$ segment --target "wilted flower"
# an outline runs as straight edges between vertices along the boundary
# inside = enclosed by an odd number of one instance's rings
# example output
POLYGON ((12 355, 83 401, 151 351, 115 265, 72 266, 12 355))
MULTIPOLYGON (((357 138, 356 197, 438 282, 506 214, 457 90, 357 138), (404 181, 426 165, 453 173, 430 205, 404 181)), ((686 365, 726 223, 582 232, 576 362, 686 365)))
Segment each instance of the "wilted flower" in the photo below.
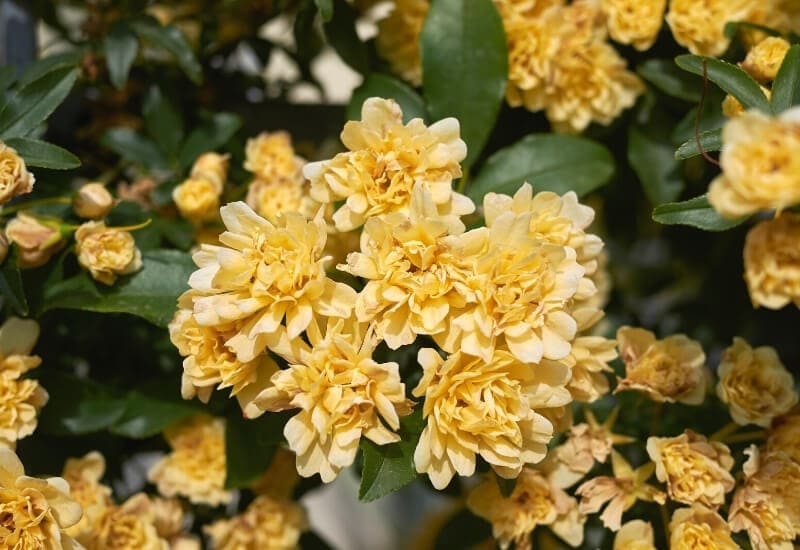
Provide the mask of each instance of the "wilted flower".
POLYGON ((266 389, 254 401, 262 410, 275 411, 297 408, 302 410, 287 422, 283 432, 290 447, 297 455, 297 471, 306 478, 318 473, 324 482, 332 481, 342 469, 353 464, 362 436, 379 445, 399 441, 400 417, 411 413, 411 403, 405 398, 405 385, 401 382, 398 363, 377 363, 371 356, 380 341, 370 326, 351 320, 330 318, 324 328, 313 320, 305 331, 310 345, 299 339, 288 339, 275 350, 289 362, 289 368, 276 372, 271 379, 273 386, 266 389))
POLYGON ((422 76, 420 60, 419 38, 430 3, 426 0, 394 0, 392 12, 378 23, 378 34, 376 38, 376 46, 378 54, 389 62, 392 71, 415 86, 419 86, 422 82, 422 76))
POLYGON ((754 2, 746 0, 671 0, 666 18, 676 42, 688 48, 691 53, 701 55, 716 57, 723 53, 728 48, 729 40, 724 34, 725 24, 730 21, 743 21, 748 20, 754 2))
POLYGON ((473 475, 478 454, 502 477, 515 478, 525 465, 542 461, 547 451, 547 444, 553 435, 553 425, 536 409, 566 405, 571 399, 565 385, 569 377, 569 369, 561 363, 545 360, 534 366, 521 363, 507 350, 496 350, 489 362, 457 351, 444 359, 432 348, 422 348, 418 354, 418 360, 423 369, 423 377, 413 392, 413 396, 424 397, 423 415, 427 422, 415 451, 414 460, 418 472, 427 473, 434 487, 443 489, 457 472, 461 476, 473 475))
POLYGON ((134 273, 142 267, 141 251, 137 248, 131 233, 121 229, 108 227, 102 222, 90 221, 81 225, 75 232, 76 246, 76 253, 79 263, 83 268, 88 270, 94 279, 107 285, 112 285, 118 276, 134 273))
POLYGON ((0 446, 0 527, 0 547, 18 550, 36 550, 45 548, 49 550, 73 550, 81 547, 63 531, 77 523, 81 516, 81 507, 70 495, 70 487, 63 478, 53 477, 42 479, 25 476, 24 467, 12 449, 0 446))
POLYGON ((99 482, 105 472, 106 464, 103 455, 96 451, 93 451, 80 458, 71 458, 66 461, 62 475, 71 488, 71 495, 83 509, 83 514, 79 522, 64 531, 81 542, 90 537, 93 529, 92 520, 102 514, 108 508, 112 507, 111 489, 99 482))
POLYGON ((717 442, 709 442, 705 437, 687 429, 683 434, 675 437, 649 437, 647 441, 647 452, 656 465, 656 475, 659 481, 666 483, 669 499, 687 504, 699 503, 712 508, 717 508, 725 502, 725 495, 734 488, 735 483, 730 471, 734 463, 729 449, 724 444, 717 442))
POLYGON ((144 210, 150 210, 154 207, 152 194, 156 187, 156 183, 153 179, 145 177, 139 177, 131 183, 120 182, 117 186, 117 195, 120 200, 130 201, 139 204, 144 210))
POLYGON ((103 218, 110 212, 114 205, 114 200, 110 193, 102 183, 92 182, 84 185, 73 194, 72 201, 72 205, 73 209, 78 216, 82 218, 94 219, 103 218))
POLYGON ((360 227, 368 218, 393 212, 408 211, 414 184, 420 182, 427 186, 440 214, 466 215, 475 209, 470 200, 452 190, 452 181, 461 175, 460 161, 466 157, 466 146, 459 136, 459 122, 454 118, 446 118, 427 127, 421 119, 414 119, 403 125, 401 108, 392 100, 369 98, 362 105, 362 120, 347 122, 341 134, 341 140, 348 150, 329 160, 307 164, 302 172, 311 181, 311 198, 326 204, 345 199, 345 204, 334 213, 333 220, 338 231, 347 231, 360 227))
POLYGON ((800 106, 785 111, 775 118, 755 110, 750 110, 737 117, 728 120, 723 128, 723 143, 720 158, 722 173, 711 182, 708 193, 708 201, 722 217, 733 219, 751 214, 760 210, 781 210, 800 202, 800 186, 796 185, 800 173, 800 121, 800 106))
POLYGON ((800 409, 796 409, 788 414, 777 418, 773 421, 769 431, 768 439, 766 444, 767 452, 772 453, 783 453, 799 464, 800 462, 800 409))
POLYGON ((656 550, 654 539, 654 534, 652 525, 648 522, 641 520, 631 520, 622 525, 615 535, 613 546, 613 550, 656 550))
POLYGON ((609 33, 612 39, 623 44, 630 44, 639 50, 646 50, 651 47, 658 34, 663 22, 666 0, 602 0, 601 7, 605 15, 609 33))
POLYGON ((301 534, 307 530, 309 526, 305 511, 299 505, 287 500, 275 499, 266 495, 259 495, 242 514, 229 519, 219 520, 203 529, 211 538, 213 550, 293 550, 297 548, 301 534))
POLYGON ((165 496, 170 497, 179 495, 187 497, 192 503, 205 504, 213 506, 229 502, 233 495, 224 489, 226 470, 225 439, 225 425, 223 419, 197 414, 164 430, 164 436, 173 451, 152 466, 148 473, 148 480, 156 484, 160 493, 165 496))
POLYGON ((707 378, 704 370, 705 356, 700 344, 683 335, 674 335, 658 341, 652 332, 639 328, 623 326, 618 329, 617 338, 620 354, 626 366, 626 375, 624 379, 620 379, 615 392, 631 389, 646 392, 654 401, 665 402, 679 402, 692 405, 701 404, 704 398, 707 378))
POLYGON ((47 263, 54 254, 63 248, 66 243, 57 224, 39 221, 36 217, 20 211, 15 218, 9 221, 5 229, 6 236, 10 242, 18 246, 19 254, 18 261, 21 268, 32 268, 41 266, 47 263))
POLYGON ((740 64, 742 68, 757 80, 764 82, 774 80, 787 52, 792 44, 780 37, 770 36, 762 40, 749 51, 744 61, 740 64))
POLYGON ((264 132, 253 138, 247 140, 245 151, 246 157, 244 168, 254 174, 256 178, 266 182, 285 181, 302 181, 301 171, 305 161, 296 155, 292 145, 290 135, 286 132, 280 132, 268 133, 264 132))
POLYGON ((196 224, 212 220, 217 217, 220 204, 221 187, 217 187, 211 180, 205 178, 191 177, 174 188, 172 193, 172 197, 182 217, 196 224))
POLYGON ((754 424, 764 427, 768 427, 772 419, 789 411, 798 401, 798 396, 791 373, 784 367, 774 348, 764 346, 753 349, 744 339, 735 338, 733 345, 726 350, 718 370, 719 381, 717 385, 717 393, 720 399, 729 406, 731 417, 739 425, 754 424))
POLYGON ((34 177, 27 169, 25 162, 15 149, 8 146, 0 140, 0 204, 4 204, 8 202, 16 196, 32 192, 34 182, 34 177))
POLYGON ((670 547, 675 549, 698 550, 736 550, 741 547, 732 540, 730 529, 725 520, 716 512, 700 504, 694 503, 691 508, 682 508, 676 509, 672 516, 669 526, 670 542, 670 547))
POLYGON ((792 302, 800 308, 800 251, 796 245, 800 236, 800 214, 784 212, 775 219, 760 222, 748 231, 745 243, 744 254, 745 277, 752 302, 755 307, 762 306, 772 309, 779 309, 792 302))
POLYGON ((195 160, 190 173, 190 178, 205 180, 212 183, 214 187, 221 192, 224 186, 227 176, 229 160, 229 155, 224 155, 213 152, 207 152, 202 154, 195 160))

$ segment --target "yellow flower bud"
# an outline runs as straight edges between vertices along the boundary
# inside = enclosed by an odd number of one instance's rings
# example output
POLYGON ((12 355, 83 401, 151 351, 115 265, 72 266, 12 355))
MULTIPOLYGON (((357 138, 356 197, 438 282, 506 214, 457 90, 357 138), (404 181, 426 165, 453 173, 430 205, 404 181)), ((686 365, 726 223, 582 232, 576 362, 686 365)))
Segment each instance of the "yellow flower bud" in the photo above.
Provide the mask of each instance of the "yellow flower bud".
POLYGON ((46 264, 53 255, 64 246, 65 242, 57 225, 40 222, 37 218, 22 212, 7 224, 5 234, 9 241, 16 244, 19 250, 19 266, 25 268, 39 267, 46 264))
POLYGON ((220 191, 212 182, 204 178, 196 178, 192 177, 184 181, 173 190, 172 197, 182 217, 194 223, 200 223, 214 219, 218 215, 220 191))
POLYGON ((73 196, 72 201, 72 205, 75 212, 80 218, 94 219, 103 218, 110 212, 114 205, 114 200, 111 194, 101 183, 94 182, 83 185, 73 196))
POLYGON ((762 82, 774 80, 786 54, 790 48, 790 44, 783 38, 771 36, 766 38, 760 42, 749 51, 745 59, 740 65, 746 71, 754 78, 762 82))
POLYGON ((193 166, 190 174, 191 178, 204 179, 212 183, 217 189, 218 193, 222 192, 227 176, 229 160, 229 155, 223 155, 213 152, 207 152, 198 157, 193 166))
POLYGON ((24 161, 13 148, 9 147, 0 140, 0 204, 6 203, 16 196, 32 192, 35 177, 28 171, 24 161))
POLYGON ((141 255, 130 232, 114 228, 107 228, 103 222, 90 221, 80 226, 75 233, 76 243, 76 252, 79 264, 84 268, 88 270, 94 279, 107 285, 113 284, 118 275, 130 274, 140 269, 142 265, 141 255))

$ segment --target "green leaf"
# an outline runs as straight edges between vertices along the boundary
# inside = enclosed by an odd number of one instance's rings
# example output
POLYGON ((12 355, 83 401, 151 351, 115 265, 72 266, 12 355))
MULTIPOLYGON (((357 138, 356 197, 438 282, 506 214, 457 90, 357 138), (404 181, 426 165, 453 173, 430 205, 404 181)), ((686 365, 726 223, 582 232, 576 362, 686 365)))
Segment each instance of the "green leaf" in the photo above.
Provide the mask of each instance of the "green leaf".
POLYGON ((187 253, 174 250, 156 250, 143 253, 143 268, 134 274, 121 277, 111 287, 94 282, 87 273, 82 273, 52 286, 45 290, 44 310, 75 309, 105 313, 127 313, 139 316, 159 326, 166 327, 175 312, 178 296, 188 288, 188 278, 196 268, 190 257, 187 253))
POLYGON ((717 59, 688 54, 676 57, 675 61, 680 68, 703 77, 704 71, 704 61, 706 65, 706 73, 709 80, 717 84, 721 89, 735 97, 746 109, 755 108, 767 113, 771 112, 769 102, 757 82, 746 72, 737 66, 717 59))
POLYGON ((398 103, 403 112, 403 119, 405 123, 414 118, 421 118, 425 120, 427 116, 423 100, 414 90, 402 82, 392 77, 377 73, 370 73, 359 87, 354 90, 350 101, 347 107, 347 116, 349 120, 359 120, 361 116, 361 108, 363 103, 367 98, 374 97, 393 99, 398 103))
POLYGON ((111 26, 104 39, 104 47, 109 77, 112 85, 119 89, 125 88, 131 67, 138 53, 139 43, 137 38, 127 21, 117 20, 111 26))
POLYGON ((12 65, 8 65, 6 66, 0 66, 0 92, 3 92, 11 86, 15 82, 16 78, 16 67, 12 65))
POLYGON ((40 380, 43 387, 49 391, 50 398, 39 417, 39 430, 54 435, 79 435, 101 431, 113 425, 124 413, 126 406, 125 399, 114 396, 108 388, 86 378, 80 378, 53 371, 43 373, 40 380))
POLYGON ((424 94, 432 120, 453 116, 460 120, 461 134, 468 147, 468 155, 462 165, 466 170, 475 162, 493 128, 504 97, 508 70, 506 40, 501 19, 492 0, 434 0, 425 21, 420 38, 420 44, 424 94))
POLYGON ((277 447, 284 441, 283 428, 294 412, 273 413, 269 412, 255 419, 247 419, 236 413, 229 415, 226 425, 225 435, 226 445, 226 475, 225 488, 231 488, 243 487, 253 483, 269 466, 272 457, 277 447))
POLYGON ((329 21, 333 18, 334 10, 333 0, 314 0, 314 4, 315 3, 324 21, 329 21))
POLYGON ((329 21, 325 22, 323 26, 327 40, 344 62, 356 71, 365 75, 369 70, 369 54, 366 46, 357 35, 356 28, 356 21, 358 17, 358 12, 344 0, 333 0, 333 14, 329 21))
MULTIPOLYGON (((721 150, 722 144, 722 129, 715 129, 699 133, 699 140, 703 151, 709 152, 721 150)), ((674 155, 676 159, 686 159, 702 154, 695 138, 688 140, 679 146, 674 155)))
POLYGON ((732 39, 740 29, 751 30, 760 32, 770 36, 779 36, 782 34, 775 29, 762 25, 745 21, 728 21, 724 27, 724 36, 729 39, 732 39))
POLYGON ((686 225, 709 231, 723 231, 739 225, 745 221, 746 217, 733 220, 723 219, 710 205, 705 194, 683 202, 662 204, 654 209, 652 217, 654 221, 669 225, 686 225))
POLYGON ((415 479, 417 475, 413 459, 414 451, 425 424, 420 407, 411 414, 401 419, 401 426, 398 432, 401 438, 400 442, 384 445, 378 445, 363 437, 360 445, 363 455, 363 465, 362 476, 359 492, 359 500, 366 502, 376 500, 401 488, 415 479))
POLYGON ((12 98, 0 117, 0 136, 5 140, 15 137, 25 136, 34 128, 47 118, 66 97, 72 88, 79 74, 79 69, 60 69, 49 73, 37 80, 18 90, 17 94, 12 98))
POLYGON ((19 80, 17 86, 23 87, 56 70, 79 68, 81 62, 84 54, 82 50, 73 50, 66 52, 60 53, 47 56, 38 60, 24 71, 19 80))
POLYGON ((158 86, 152 86, 146 95, 143 106, 143 113, 147 130, 149 134, 160 147, 162 151, 171 156, 177 155, 178 149, 183 138, 183 120, 175 106, 164 95, 158 86))
POLYGON ((81 164, 80 159, 65 149, 49 143, 29 138, 18 137, 9 139, 6 143, 17 151, 23 158, 28 166, 60 170, 78 168, 81 164))
POLYGON ((659 204, 675 200, 680 194, 684 187, 684 182, 681 176, 681 165, 674 157, 674 147, 662 130, 663 126, 642 125, 629 127, 627 157, 631 166, 636 173, 651 204, 659 204))
POLYGON ((131 21, 130 24, 133 29, 142 39, 146 40, 155 46, 165 50, 172 54, 181 68, 190 79, 198 85, 202 80, 202 68, 195 57, 190 45, 183 33, 176 27, 171 25, 163 26, 154 18, 149 16, 143 16, 131 21))
POLYGON ((537 191, 546 190, 561 194, 572 190, 581 196, 605 184, 614 172, 614 161, 607 149, 601 145, 584 137, 554 134, 531 134, 514 144, 497 152, 488 159, 481 170, 468 186, 467 193, 476 203, 481 203, 485 194, 489 192, 512 194, 527 180, 537 191))
POLYGON ((118 154, 124 159, 148 170, 164 170, 169 165, 157 145, 152 141, 131 129, 126 127, 119 127, 108 130, 101 139, 100 143, 118 154))
POLYGON ((0 294, 10 305, 16 313, 22 316, 27 316, 29 313, 29 307, 25 293, 19 266, 18 265, 18 249, 16 245, 12 245, 9 250, 8 256, 2 266, 0 266, 0 294))
POLYGON ((772 86, 771 104, 773 112, 777 114, 794 106, 800 104, 800 44, 795 44, 788 51, 780 67, 772 86))
POLYGON ((639 65, 636 72, 658 89, 670 96, 692 102, 699 102, 701 95, 701 86, 696 79, 687 76, 685 72, 678 69, 673 61, 669 59, 650 59, 639 65))
POLYGON ((124 411, 111 428, 112 433, 130 438, 140 439, 155 436, 173 423, 180 421, 197 412, 197 409, 189 404, 150 397, 137 391, 133 391, 127 395, 124 411))
POLYGON ((212 151, 226 144, 241 126, 241 118, 231 113, 215 113, 210 119, 204 122, 189 135, 182 148, 179 157, 179 162, 182 169, 187 169, 202 152, 212 151))

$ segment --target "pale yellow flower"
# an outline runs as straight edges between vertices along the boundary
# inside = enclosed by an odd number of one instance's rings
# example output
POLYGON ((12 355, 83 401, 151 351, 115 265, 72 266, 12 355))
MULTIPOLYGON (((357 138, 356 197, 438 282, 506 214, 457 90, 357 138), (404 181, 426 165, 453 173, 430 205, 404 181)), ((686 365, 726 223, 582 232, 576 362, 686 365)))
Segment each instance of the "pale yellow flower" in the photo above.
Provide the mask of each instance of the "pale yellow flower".
POLYGON ((750 49, 744 61, 740 63, 741 67, 757 80, 764 82, 768 82, 774 80, 786 54, 791 46, 789 42, 780 37, 771 36, 764 39, 750 49))
POLYGON ((620 354, 626 366, 626 377, 620 380, 614 393, 631 389, 646 392, 651 399, 661 402, 679 402, 692 405, 701 404, 704 398, 707 379, 704 366, 705 355, 699 343, 690 339, 684 335, 674 335, 658 341, 652 332, 639 328, 623 326, 618 329, 617 338, 620 354))
POLYGON ((19 212, 15 218, 8 222, 5 229, 5 234, 9 242, 17 245, 19 254, 18 261, 21 268, 32 268, 41 266, 47 263, 53 255, 64 247, 66 243, 57 224, 40 221, 36 218, 24 212, 19 212))
POLYGON ((0 204, 4 204, 8 202, 16 196, 29 193, 32 191, 35 180, 33 174, 28 171, 24 159, 13 149, 0 140, 0 204))
POLYGON ((291 501, 273 498, 266 495, 259 495, 242 514, 226 520, 219 520, 203 529, 211 539, 213 550, 293 550, 299 547, 300 535, 310 527, 304 509, 291 501))
POLYGON ((460 162, 466 157, 466 145, 460 138, 459 122, 454 118, 446 118, 427 127, 421 119, 414 119, 403 125, 401 108, 392 100, 369 98, 362 105, 361 120, 347 122, 341 134, 341 140, 348 150, 329 160, 307 164, 302 171, 311 182, 311 197, 321 203, 327 204, 342 200, 346 201, 332 216, 338 231, 347 231, 360 227, 368 218, 393 212, 404 212, 409 208, 414 183, 420 182, 427 186, 440 214, 464 215, 473 211, 475 206, 464 196, 452 190, 452 180, 461 176, 460 162))
POLYGON ((313 218, 321 206, 309 196, 307 186, 303 181, 282 180, 268 181, 256 179, 249 184, 246 200, 247 204, 261 216, 274 224, 279 214, 286 212, 298 212, 309 218, 313 218))
POLYGON ((525 465, 542 461, 547 451, 547 445, 553 434, 553 425, 537 409, 566 405, 571 399, 565 385, 569 377, 569 368, 561 363, 545 360, 534 366, 521 363, 508 351, 497 349, 489 362, 457 351, 444 359, 432 348, 422 348, 417 358, 423 369, 423 376, 412 395, 424 397, 423 414, 427 422, 415 451, 414 460, 418 472, 427 474, 435 488, 443 489, 457 472, 461 476, 473 475, 478 454, 503 478, 515 478, 525 465))
POLYGON ((100 481, 105 472, 106 464, 103 455, 96 451, 93 451, 80 458, 69 458, 64 467, 62 475, 71 488, 71 495, 76 500, 83 510, 83 514, 79 522, 64 531, 68 534, 79 541, 90 538, 93 529, 92 520, 100 515, 113 505, 110 488, 104 485, 100 481))
POLYGON ((277 499, 290 498, 295 487, 300 480, 295 463, 296 459, 295 454, 289 450, 278 446, 271 460, 269 467, 250 487, 256 494, 264 494, 277 499))
POLYGON ((517 549, 530 548, 529 535, 539 525, 553 526, 559 519, 563 519, 573 510, 577 511, 577 502, 561 489, 553 485, 538 471, 532 468, 522 468, 513 491, 509 497, 502 497, 496 480, 490 475, 479 485, 470 491, 467 501, 468 508, 474 513, 492 524, 493 536, 504 550, 513 543, 517 549))
POLYGON ((394 0, 392 12, 378 23, 378 34, 375 42, 378 54, 389 62, 392 71, 415 86, 422 85, 422 75, 420 57, 419 38, 424 20, 426 16, 430 5, 428 0, 394 0))
POLYGON ((405 385, 401 382, 398 363, 378 363, 371 357, 380 340, 370 326, 348 319, 330 318, 324 328, 313 320, 306 330, 309 345, 299 339, 287 340, 275 350, 286 358, 290 368, 276 372, 271 379, 273 386, 264 390, 254 401, 262 410, 277 411, 298 408, 302 410, 287 422, 283 432, 290 447, 297 455, 297 470, 305 478, 319 473, 323 482, 331 482, 342 469, 353 464, 362 435, 379 446, 399 441, 400 417, 411 413, 411 403, 405 398, 405 385))
POLYGON ((800 462, 800 409, 796 409, 788 414, 774 419, 769 431, 768 439, 766 444, 767 452, 772 453, 783 453, 799 464, 800 462))
POLYGON ((213 152, 207 152, 202 154, 195 160, 190 173, 190 177, 211 182, 220 193, 224 187, 227 178, 229 159, 229 155, 224 155, 213 152))
POLYGON ((79 540, 87 550, 170 550, 170 544, 160 536, 150 517, 141 514, 141 498, 147 499, 147 495, 139 494, 133 496, 121 506, 114 506, 100 509, 94 508, 89 511, 92 529, 79 540))
MULTIPOLYGON (((728 118, 733 118, 741 115, 747 111, 742 104, 733 96, 727 93, 721 104, 723 115, 728 118)), ((771 99, 771 90, 759 84, 759 86, 762 92, 768 100, 771 99)))
POLYGON ((735 483, 730 471, 734 463, 729 449, 724 444, 717 442, 709 442, 705 437, 687 429, 683 434, 675 437, 649 437, 647 441, 647 453, 656 465, 656 475, 659 481, 666 483, 669 499, 687 504, 699 503, 712 508, 716 508, 725 503, 725 495, 734 488, 735 483))
POLYGON ((755 307, 762 306, 772 309, 779 309, 792 302, 800 308, 800 251, 796 245, 800 236, 800 214, 784 212, 775 219, 760 222, 749 230, 745 241, 744 256, 745 278, 752 303, 755 307))
POLYGON ((198 538, 185 532, 184 527, 186 514, 180 501, 174 498, 168 499, 157 497, 152 497, 144 493, 137 493, 128 499, 121 507, 123 512, 137 516, 143 522, 153 526, 158 537, 167 542, 170 550, 202 550, 198 538))
POLYGON ((753 6, 757 3, 750 0, 671 0, 666 18, 668 24, 676 41, 694 54, 716 57, 723 53, 728 47, 729 39, 724 36, 724 27, 727 22, 748 20, 753 6))
POLYGON ((198 414, 176 424, 165 430, 164 435, 172 451, 152 466, 148 473, 148 480, 156 484, 160 493, 167 497, 184 496, 194 503, 214 506, 230 502, 232 494, 224 489, 226 470, 225 439, 225 424, 223 419, 198 414))
POLYGON ((692 550, 737 550, 741 547, 732 540, 730 529, 725 520, 716 512, 700 504, 694 503, 691 508, 679 508, 674 511, 669 525, 670 543, 670 548, 692 550))
POLYGON ((174 188, 172 194, 173 200, 182 218, 196 224, 213 220, 217 217, 220 204, 221 187, 220 189, 210 179, 195 177, 191 177, 174 188))
POLYGON ((648 522, 641 520, 630 520, 621 526, 614 537, 613 550, 656 550, 654 539, 654 534, 652 525, 648 522))
POLYGON ((81 516, 81 507, 70 495, 70 488, 64 478, 54 477, 43 479, 25 476, 24 467, 12 449, 0 446, 0 547, 16 550, 80 550, 81 546, 63 531, 77 523, 81 516))
POLYGON ((623 44, 631 44, 638 50, 647 50, 652 46, 662 26, 666 4, 666 0, 602 0, 601 6, 606 18, 609 33, 612 39, 623 44))
POLYGON ((93 219, 103 218, 111 211, 115 203, 114 199, 106 188, 102 183, 95 182, 91 182, 80 187, 74 194, 72 198, 72 205, 73 209, 78 216, 82 218, 93 219))
POLYGON ((92 278, 106 285, 112 285, 119 275, 131 274, 142 268, 141 252, 137 247, 130 232, 116 228, 106 227, 103 222, 91 221, 81 225, 75 232, 76 246, 76 254, 80 265, 91 273, 92 278))
POLYGON ((585 482, 577 488, 575 495, 581 497, 579 508, 582 514, 597 513, 607 502, 608 505, 600 516, 605 526, 613 531, 619 531, 623 513, 634 505, 637 500, 653 501, 663 505, 666 501, 666 495, 646 482, 652 475, 655 469, 655 464, 648 462, 634 470, 624 457, 616 451, 612 451, 612 460, 613 476, 597 476, 585 482))
POLYGON ((734 337, 734 344, 725 351, 718 371, 719 381, 717 385, 717 393, 720 399, 728 405, 731 416, 736 423, 741 425, 754 424, 764 427, 768 427, 772 419, 789 411, 799 400, 792 375, 783 365, 774 348, 764 346, 753 349, 744 339, 734 337))
POLYGON ((345 284, 332 281, 325 274, 326 258, 321 256, 326 242, 326 228, 320 216, 308 221, 301 214, 288 212, 279 216, 276 225, 259 216, 242 201, 224 206, 220 211, 227 230, 218 237, 223 246, 203 245, 192 257, 199 268, 188 281, 192 289, 184 298, 191 302, 195 319, 200 326, 221 326, 236 321, 244 322, 238 333, 225 343, 240 361, 247 362, 256 358, 278 334, 284 317, 289 339, 297 338, 317 315, 348 317, 356 301, 356 292, 345 284))
POLYGON ((617 342, 601 336, 592 335, 591 330, 599 323, 603 316, 602 312, 594 309, 590 306, 574 312, 572 317, 576 318, 578 334, 572 344, 569 356, 563 361, 571 367, 572 375, 567 386, 574 400, 584 402, 593 402, 609 393, 609 381, 606 373, 614 372, 608 364, 618 357, 616 349, 617 342))
POLYGON ((727 121, 723 128, 723 143, 720 158, 722 173, 711 182, 708 193, 708 201, 721 216, 732 219, 751 214, 760 210, 781 210, 800 202, 800 157, 797 153, 800 149, 800 106, 783 112, 775 118, 753 109, 727 121))
POLYGON ((9 317, 0 327, 0 379, 16 379, 26 372, 40 365, 41 359, 31 353, 39 336, 39 327, 37 322, 31 319, 22 319, 15 317, 9 317))
POLYGON ((245 148, 246 159, 244 163, 244 168, 255 175, 256 179, 260 179, 266 182, 282 181, 286 180, 295 181, 302 181, 301 174, 305 161, 296 155, 289 134, 283 131, 271 133, 263 132, 256 137, 248 139, 245 148))

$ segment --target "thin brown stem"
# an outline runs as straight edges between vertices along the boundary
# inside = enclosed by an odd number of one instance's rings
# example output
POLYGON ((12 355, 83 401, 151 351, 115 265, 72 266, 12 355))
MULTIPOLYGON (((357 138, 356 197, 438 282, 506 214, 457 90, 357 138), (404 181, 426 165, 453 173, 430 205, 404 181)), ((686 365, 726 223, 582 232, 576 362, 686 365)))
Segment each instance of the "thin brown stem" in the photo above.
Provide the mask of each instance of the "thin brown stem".
POLYGON ((694 135, 697 146, 704 159, 717 166, 721 166, 719 162, 708 154, 704 149, 701 142, 699 129, 700 119, 703 110, 708 88, 707 61, 703 59, 703 88, 695 119, 694 130, 694 135))

